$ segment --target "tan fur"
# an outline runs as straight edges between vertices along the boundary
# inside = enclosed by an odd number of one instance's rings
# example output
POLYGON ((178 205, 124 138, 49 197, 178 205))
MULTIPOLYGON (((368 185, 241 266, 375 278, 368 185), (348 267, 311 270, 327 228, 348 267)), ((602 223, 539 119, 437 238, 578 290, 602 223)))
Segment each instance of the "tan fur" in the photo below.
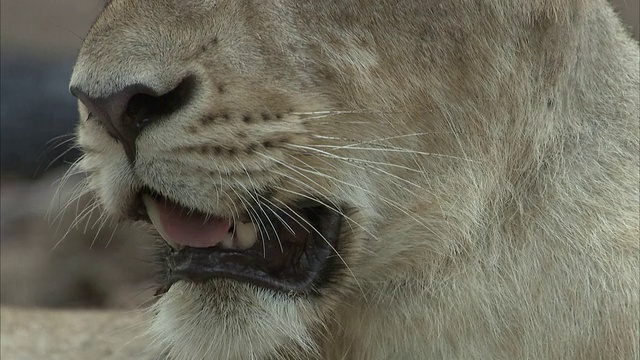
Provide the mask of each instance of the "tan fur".
POLYGON ((122 217, 136 191, 146 184, 186 206, 232 218, 256 192, 269 188, 283 204, 304 195, 324 198, 346 210, 340 253, 346 265, 317 297, 285 296, 224 279, 204 284, 176 283, 152 309, 151 333, 177 359, 636 359, 640 356, 640 272, 638 222, 639 47, 625 32, 605 0, 371 1, 113 0, 96 22, 83 44, 71 81, 92 96, 104 96, 134 83, 143 83, 160 92, 168 91, 186 75, 193 74, 198 84, 194 99, 178 112, 144 129, 138 138, 136 165, 131 167, 121 146, 80 105, 79 143, 86 152, 80 164, 109 214, 122 217))

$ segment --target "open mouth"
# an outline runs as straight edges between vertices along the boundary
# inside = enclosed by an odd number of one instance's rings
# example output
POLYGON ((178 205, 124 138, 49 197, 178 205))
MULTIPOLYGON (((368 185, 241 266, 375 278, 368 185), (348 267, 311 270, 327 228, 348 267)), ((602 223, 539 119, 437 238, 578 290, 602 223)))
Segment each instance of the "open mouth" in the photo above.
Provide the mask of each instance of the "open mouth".
POLYGON ((298 293, 316 289, 325 281, 338 257, 337 249, 342 217, 335 211, 312 201, 281 209, 266 206, 251 217, 251 221, 217 218, 186 208, 159 195, 145 191, 141 195, 143 205, 142 210, 164 239, 167 244, 160 259, 163 270, 161 294, 177 281, 201 282, 216 278, 228 278, 281 292, 298 293))

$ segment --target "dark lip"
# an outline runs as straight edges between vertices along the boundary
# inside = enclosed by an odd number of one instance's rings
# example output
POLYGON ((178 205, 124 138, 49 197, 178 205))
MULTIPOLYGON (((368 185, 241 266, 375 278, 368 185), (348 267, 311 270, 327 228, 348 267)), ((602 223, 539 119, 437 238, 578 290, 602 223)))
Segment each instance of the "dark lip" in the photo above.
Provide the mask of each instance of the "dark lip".
POLYGON ((276 240, 270 237, 265 241, 276 244, 266 244, 266 251, 260 242, 253 247, 242 251, 217 248, 196 248, 186 247, 178 251, 170 251, 164 262, 166 273, 165 284, 166 288, 178 281, 201 282, 217 278, 228 278, 280 292, 292 293, 302 293, 319 286, 326 278, 330 263, 336 255, 336 248, 340 232, 341 218, 339 214, 333 213, 329 209, 318 206, 298 210, 317 229, 310 231, 308 241, 304 244, 278 244, 276 240), (269 257, 275 252, 279 252, 278 262, 269 257))
MULTIPOLYGON (((319 289, 329 278, 337 264, 339 239, 341 230, 342 216, 336 211, 323 205, 320 200, 306 200, 290 205, 286 210, 277 209, 254 222, 260 228, 258 242, 251 248, 244 250, 224 249, 220 247, 200 248, 184 247, 176 250, 163 241, 158 250, 156 259, 160 267, 159 276, 160 288, 156 295, 164 294, 175 282, 184 281, 199 283, 220 278, 231 279, 278 292, 290 293, 305 293, 319 289), (295 236, 287 229, 295 229, 295 236), (282 221, 289 223, 287 228, 282 221), (305 241, 300 241, 301 236, 305 241)), ((133 220, 149 221, 145 208, 140 199, 133 206, 131 212, 133 220)), ((147 190, 144 192, 156 198, 161 196, 147 190)))

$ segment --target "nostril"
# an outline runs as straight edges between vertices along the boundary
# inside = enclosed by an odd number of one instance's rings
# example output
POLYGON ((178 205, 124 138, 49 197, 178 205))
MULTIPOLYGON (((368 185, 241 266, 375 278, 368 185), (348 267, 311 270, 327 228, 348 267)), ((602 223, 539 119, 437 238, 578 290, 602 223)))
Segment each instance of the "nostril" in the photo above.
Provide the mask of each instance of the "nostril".
POLYGON ((190 101, 196 86, 195 76, 187 76, 176 86, 171 90, 163 94, 159 94, 148 86, 141 84, 130 85, 119 91, 104 97, 92 97, 82 91, 81 86, 74 86, 70 88, 72 94, 82 102, 93 116, 104 125, 109 134, 121 143, 129 160, 134 163, 136 151, 135 142, 142 129, 151 124, 168 116, 186 105, 190 101))
POLYGON ((181 81, 174 89, 162 95, 156 95, 145 92, 140 92, 132 96, 128 102, 124 114, 124 118, 128 119, 136 128, 140 130, 150 124, 173 113, 186 105, 191 98, 195 87, 195 78, 192 76, 188 76, 181 81))

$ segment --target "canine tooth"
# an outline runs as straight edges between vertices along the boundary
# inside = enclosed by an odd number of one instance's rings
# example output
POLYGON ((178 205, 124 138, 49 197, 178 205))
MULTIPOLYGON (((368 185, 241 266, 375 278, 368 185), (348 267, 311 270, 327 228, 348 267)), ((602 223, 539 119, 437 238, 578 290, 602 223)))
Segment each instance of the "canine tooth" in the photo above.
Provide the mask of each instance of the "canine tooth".
POLYGON ((236 222, 235 227, 235 244, 237 248, 242 249, 248 249, 256 243, 257 239, 257 231, 253 223, 236 222))
POLYGON ((227 233, 224 238, 220 244, 221 247, 225 249, 233 249, 234 247, 233 235, 231 233, 227 233))

